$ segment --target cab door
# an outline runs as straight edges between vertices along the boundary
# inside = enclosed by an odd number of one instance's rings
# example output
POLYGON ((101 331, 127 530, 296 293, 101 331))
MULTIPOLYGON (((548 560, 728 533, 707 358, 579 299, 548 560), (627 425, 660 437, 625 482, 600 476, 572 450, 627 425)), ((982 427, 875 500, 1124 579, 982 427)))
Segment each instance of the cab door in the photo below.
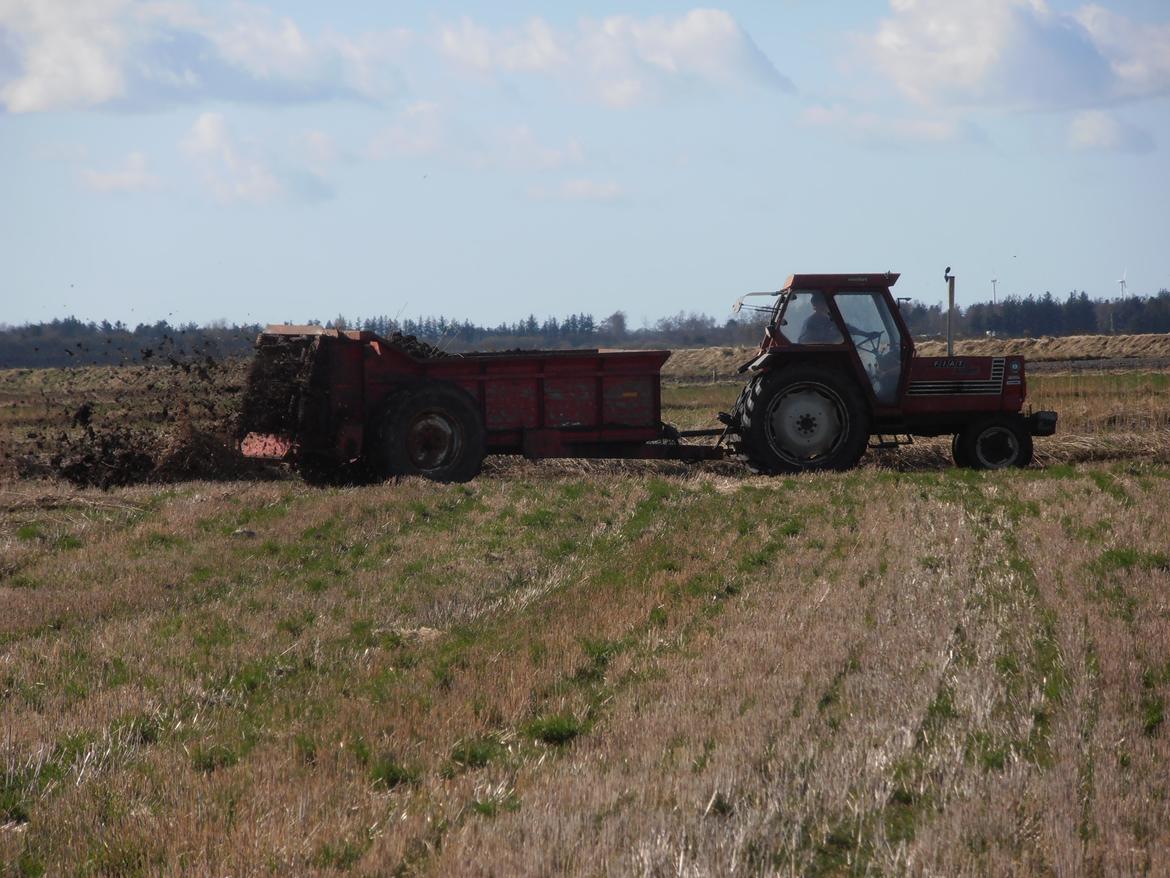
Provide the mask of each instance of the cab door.
POLYGON ((898 321, 890 311, 886 297, 880 291, 841 291, 832 296, 834 303, 863 371, 867 375, 875 398, 881 406, 896 406, 905 370, 907 340, 898 321))

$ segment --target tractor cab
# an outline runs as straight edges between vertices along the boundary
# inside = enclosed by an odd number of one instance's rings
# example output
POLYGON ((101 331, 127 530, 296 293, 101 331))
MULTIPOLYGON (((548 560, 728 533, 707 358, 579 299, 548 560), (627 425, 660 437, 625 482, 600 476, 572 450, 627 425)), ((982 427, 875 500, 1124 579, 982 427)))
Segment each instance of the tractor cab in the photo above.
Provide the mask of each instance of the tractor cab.
POLYGON ((819 355, 819 359, 835 359, 847 370, 866 377, 868 395, 875 409, 896 406, 906 378, 914 345, 889 290, 900 275, 890 273, 875 275, 791 275, 781 290, 773 294, 777 301, 767 309, 770 314, 759 356, 744 367, 757 371, 789 355, 819 355))

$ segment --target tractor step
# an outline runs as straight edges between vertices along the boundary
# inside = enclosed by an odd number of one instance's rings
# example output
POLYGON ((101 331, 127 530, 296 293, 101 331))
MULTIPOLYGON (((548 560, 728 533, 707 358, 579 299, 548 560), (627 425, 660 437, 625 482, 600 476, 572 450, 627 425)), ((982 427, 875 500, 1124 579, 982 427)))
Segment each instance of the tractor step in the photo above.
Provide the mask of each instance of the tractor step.
POLYGON ((879 434, 875 434, 870 437, 868 445, 868 449, 891 449, 914 444, 913 437, 908 434, 903 435, 895 434, 891 435, 879 434))

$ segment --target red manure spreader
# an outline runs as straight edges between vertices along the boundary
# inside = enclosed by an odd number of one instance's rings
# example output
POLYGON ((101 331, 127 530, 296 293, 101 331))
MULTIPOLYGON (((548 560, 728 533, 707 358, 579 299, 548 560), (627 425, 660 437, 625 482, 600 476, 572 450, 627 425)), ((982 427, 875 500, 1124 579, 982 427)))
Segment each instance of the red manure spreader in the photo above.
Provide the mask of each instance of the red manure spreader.
POLYGON ((486 454, 521 454, 531 458, 574 457, 708 460, 729 457, 743 460, 753 471, 770 474, 847 469, 857 464, 867 448, 908 444, 917 436, 952 435, 955 464, 984 470, 1030 464, 1034 437, 1055 433, 1056 412, 1023 413, 1026 389, 1023 357, 919 357, 890 290, 898 274, 863 275, 792 275, 779 292, 755 295, 771 297, 763 340, 756 355, 739 369, 748 378, 731 413, 719 413, 721 429, 681 431, 661 421, 661 369, 671 352, 658 350, 586 350, 445 354, 413 338, 306 326, 271 326, 259 338, 240 417, 240 446, 245 456, 289 461, 311 480, 417 475, 440 481, 466 481, 477 475, 486 454), (716 437, 714 445, 686 441, 716 437))

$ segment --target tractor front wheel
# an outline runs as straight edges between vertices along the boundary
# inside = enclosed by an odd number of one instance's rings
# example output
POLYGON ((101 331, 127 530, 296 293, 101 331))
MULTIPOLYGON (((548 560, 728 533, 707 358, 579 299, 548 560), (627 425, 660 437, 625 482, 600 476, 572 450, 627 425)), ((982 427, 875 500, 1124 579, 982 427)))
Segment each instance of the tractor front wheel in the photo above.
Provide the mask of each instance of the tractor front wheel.
POLYGON ((836 370, 798 366, 755 377, 741 396, 737 449, 757 472, 773 474, 818 470, 843 470, 855 466, 865 452, 869 431, 868 407, 853 382, 836 370))
POLYGON ((960 468, 971 468, 972 465, 966 454, 965 450, 961 441, 962 434, 955 434, 952 439, 951 447, 952 453, 952 457, 956 466, 960 468))
POLYGON ((479 410, 469 395, 455 386, 441 383, 430 383, 394 394, 388 401, 379 436, 380 470, 386 477, 414 475, 441 482, 467 482, 479 473, 486 451, 485 430, 479 410))
POLYGON ((989 470, 1028 466, 1033 458, 1033 440, 1026 428, 1022 418, 1005 415, 995 415, 975 422, 958 434, 953 444, 955 460, 959 465, 976 469, 989 470))

